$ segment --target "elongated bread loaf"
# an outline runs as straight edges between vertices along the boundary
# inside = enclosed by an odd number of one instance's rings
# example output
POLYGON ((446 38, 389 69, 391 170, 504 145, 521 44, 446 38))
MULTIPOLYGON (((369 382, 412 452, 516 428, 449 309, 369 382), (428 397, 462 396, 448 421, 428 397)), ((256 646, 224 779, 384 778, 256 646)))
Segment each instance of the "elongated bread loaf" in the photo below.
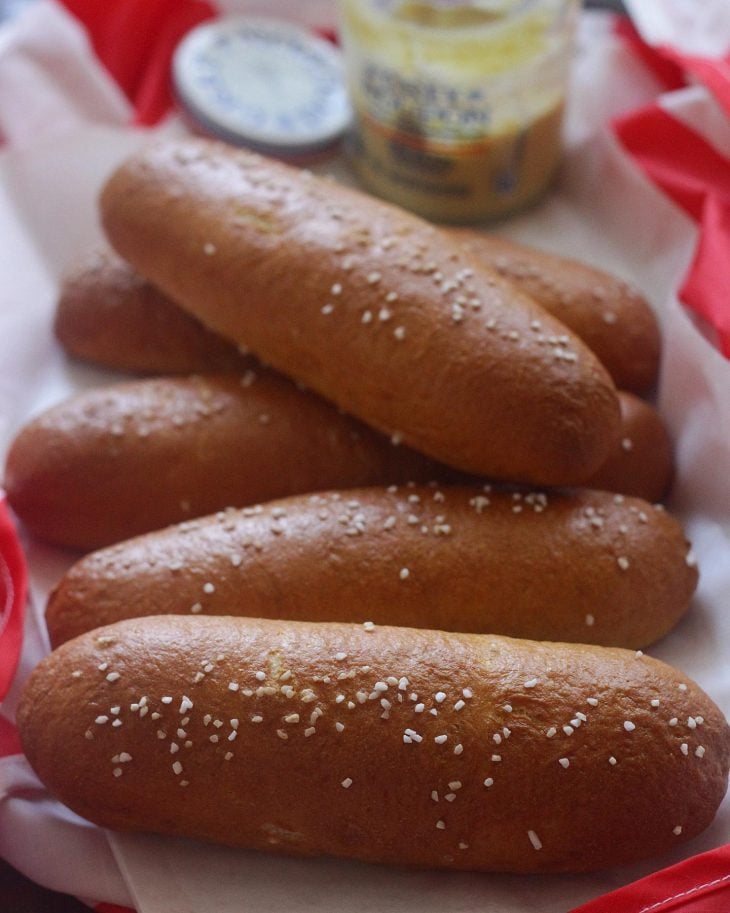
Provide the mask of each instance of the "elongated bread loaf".
POLYGON ((64 279, 54 321, 55 335, 66 351, 74 357, 113 369, 144 374, 189 374, 199 372, 245 371, 257 366, 255 360, 243 355, 236 346, 209 330, 137 274, 108 248, 100 247, 91 251, 74 266, 64 279))
POLYGON ((262 370, 242 375, 151 379, 121 383, 77 395, 48 410, 23 428, 8 453, 5 481, 9 502, 32 533, 50 542, 80 549, 91 549, 229 506, 241 506, 292 494, 330 488, 442 478, 453 472, 404 447, 396 446, 314 396, 305 394, 284 378, 262 370))
MULTIPOLYGON (((243 372, 259 367, 252 357, 241 354, 235 346, 209 330, 141 277, 127 264, 110 250, 101 248, 93 252, 66 278, 57 309, 55 327, 57 338, 70 355, 119 370, 154 375, 232 370, 243 372)), ((620 390, 621 429, 607 460, 585 483, 587 487, 604 488, 656 501, 665 495, 671 479, 673 462, 670 440, 660 417, 650 405, 620 390)), ((620 352, 632 350, 630 344, 620 352)))
MULTIPOLYGON (((116 369, 149 374, 195 373, 201 371, 244 370, 253 366, 251 358, 241 354, 234 345, 211 331, 136 273, 130 265, 103 246, 87 254, 66 277, 62 285, 55 318, 55 333, 69 355, 116 369)), ((617 386, 641 392, 656 382, 659 358, 659 338, 656 320, 644 299, 619 280, 579 263, 464 229, 454 229, 457 238, 464 237, 464 247, 536 300, 587 343, 612 376, 617 386)))
POLYGON ((67 643, 45 659, 29 678, 17 715, 25 755, 52 794, 81 815, 103 827, 181 835, 238 846, 302 855, 326 854, 389 864, 519 872, 581 871, 605 868, 660 854, 702 831, 711 821, 727 787, 729 739, 725 717, 696 684, 664 663, 625 650, 391 628, 236 619, 157 616, 104 627, 67 643))
POLYGON ((637 496, 653 502, 661 501, 668 492, 674 472, 673 446, 668 431, 660 415, 649 403, 623 390, 619 395, 621 410, 621 437, 606 461, 590 479, 591 487, 637 496))
POLYGON ((562 257, 505 239, 464 228, 449 228, 448 233, 465 248, 474 259, 497 272, 539 303, 581 338, 595 353, 609 372, 618 387, 635 392, 643 392, 657 383, 660 358, 660 335, 656 317, 645 299, 630 285, 596 268, 569 258, 562 257))
MULTIPOLYGON (((134 381, 88 391, 56 405, 24 427, 12 443, 6 463, 5 486, 13 508, 34 535, 64 546, 88 550, 232 506, 240 507, 276 498, 324 489, 391 483, 466 480, 466 476, 402 446, 396 446, 315 395, 300 390, 281 376, 261 368, 238 375, 134 381)), ((609 459, 611 471, 597 476, 597 485, 612 490, 625 490, 653 498, 663 474, 664 448, 649 446, 658 435, 634 433, 627 427, 609 459), (627 454, 621 441, 636 441, 635 450, 627 454)))
POLYGON ((70 569, 51 595, 45 616, 54 646, 90 629, 122 619, 155 614, 222 614, 314 621, 372 621, 383 624, 642 648, 666 633, 686 610, 697 583, 697 571, 680 525, 663 511, 639 500, 597 492, 511 494, 474 487, 405 487, 399 490, 367 489, 303 496, 193 521, 134 539, 87 556, 70 569))
POLYGON ((539 484, 580 484, 604 461, 617 436, 619 407, 610 378, 590 351, 561 324, 495 274, 472 266, 457 244, 420 219, 367 196, 244 151, 201 140, 155 145, 128 160, 112 176, 101 195, 102 220, 111 243, 139 272, 210 327, 370 424, 431 456, 468 472, 539 484))

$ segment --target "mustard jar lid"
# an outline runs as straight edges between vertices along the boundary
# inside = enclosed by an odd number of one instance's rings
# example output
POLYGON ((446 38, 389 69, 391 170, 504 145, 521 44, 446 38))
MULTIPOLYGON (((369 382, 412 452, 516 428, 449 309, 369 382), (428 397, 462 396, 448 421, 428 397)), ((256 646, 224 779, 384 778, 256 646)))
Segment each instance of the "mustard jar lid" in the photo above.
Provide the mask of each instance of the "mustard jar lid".
POLYGON ((334 144, 348 126, 351 116, 340 51, 328 41, 295 24, 261 17, 231 16, 198 26, 190 31, 178 46, 173 57, 173 81, 178 100, 185 113, 208 133, 237 145, 244 145, 272 155, 295 157, 317 153, 334 144))

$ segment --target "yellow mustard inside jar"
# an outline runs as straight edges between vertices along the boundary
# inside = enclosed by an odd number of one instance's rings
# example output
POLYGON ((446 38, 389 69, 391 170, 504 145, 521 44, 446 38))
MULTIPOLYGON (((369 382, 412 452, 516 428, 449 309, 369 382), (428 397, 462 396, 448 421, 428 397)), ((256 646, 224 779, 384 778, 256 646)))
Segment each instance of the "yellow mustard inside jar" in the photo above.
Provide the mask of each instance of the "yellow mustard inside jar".
POLYGON ((506 216, 538 200, 550 186, 562 155, 562 124, 579 0, 348 0, 339 0, 341 34, 345 53, 348 87, 354 114, 347 148, 359 179, 371 191, 431 220, 456 223, 476 222, 506 216))

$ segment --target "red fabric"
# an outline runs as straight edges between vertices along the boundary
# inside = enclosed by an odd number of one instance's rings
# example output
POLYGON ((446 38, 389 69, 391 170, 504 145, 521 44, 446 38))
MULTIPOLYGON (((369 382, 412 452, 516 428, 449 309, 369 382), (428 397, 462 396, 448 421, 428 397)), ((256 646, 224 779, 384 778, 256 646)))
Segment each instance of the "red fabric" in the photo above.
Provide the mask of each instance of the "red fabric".
POLYGON ((687 86, 687 73, 710 90, 720 104, 730 113, 730 50, 723 57, 711 58, 685 54, 673 47, 666 45, 651 46, 645 42, 630 20, 626 17, 620 16, 615 19, 615 31, 627 42, 634 52, 639 57, 661 82, 667 92, 687 86))
POLYGON ((23 753, 17 728, 9 721, 4 717, 0 716, 0 758, 23 753))
POLYGON ((0 493, 0 702, 6 696, 14 675, 21 650, 27 586, 27 573, 24 559, 9 512, 4 494, 0 493))
POLYGON ((608 894, 575 909, 571 913, 647 913, 723 913, 730 911, 730 844, 690 858, 608 894))
POLYGON ((618 137, 626 149, 651 180, 655 183, 700 225, 700 239, 693 263, 680 291, 681 300, 716 331, 721 352, 730 359, 730 248, 730 159, 724 157, 701 136, 656 104, 616 121, 615 128, 618 137))
POLYGON ((134 909, 113 904, 107 903, 100 903, 93 908, 99 913, 137 913, 134 909))
POLYGON ((175 47, 188 30, 217 14, 215 8, 204 0, 74 0, 61 0, 70 12, 79 19, 86 29, 95 52, 103 64, 128 97, 136 111, 135 124, 154 125, 172 108, 173 98, 170 76, 170 64, 175 47))
POLYGON ((674 61, 709 89, 726 112, 730 115, 730 52, 722 58, 713 59, 681 54, 673 48, 661 46, 658 50, 670 60, 674 61))
POLYGON ((628 17, 624 16, 616 16, 614 23, 614 30, 628 45, 660 82, 665 91, 672 91, 686 86, 687 82, 684 72, 680 64, 668 58, 662 53, 645 42, 628 17))

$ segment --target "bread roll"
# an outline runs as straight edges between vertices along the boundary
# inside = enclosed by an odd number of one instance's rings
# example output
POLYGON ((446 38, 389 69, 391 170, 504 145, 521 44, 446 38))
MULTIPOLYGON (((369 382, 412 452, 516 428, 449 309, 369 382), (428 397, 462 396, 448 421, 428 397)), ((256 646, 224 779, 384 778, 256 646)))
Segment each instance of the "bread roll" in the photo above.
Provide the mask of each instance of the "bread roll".
POLYGON ((131 158, 114 173, 101 196, 104 229, 117 252, 154 284, 213 329, 380 430, 466 472, 539 484, 580 484, 604 461, 618 433, 619 409, 611 380, 590 351, 559 322, 494 274, 471 266, 458 245, 420 219, 382 202, 248 152, 201 140, 154 145, 131 158))
POLYGON ((179 835, 243 847, 301 855, 330 855, 391 864, 509 872, 574 872, 602 869, 661 854, 701 832, 711 821, 727 787, 729 740, 725 717, 697 685, 666 664, 624 650, 371 626, 169 616, 120 622, 70 641, 45 659, 29 678, 17 713, 26 757, 51 793, 82 816, 105 828, 179 835))
POLYGON ((608 458, 589 481, 591 487, 637 496, 653 502, 661 501, 667 495, 673 475, 674 464, 672 443, 666 426, 657 411, 648 403, 629 393, 623 391, 618 394, 621 410, 621 435, 608 458))
POLYGON ((292 494, 322 489, 445 477, 450 471, 403 447, 396 446, 312 395, 306 395, 285 379, 262 370, 243 375, 152 379, 122 383, 82 393, 55 406, 25 426, 12 443, 6 462, 5 485, 10 504, 34 535, 59 545, 88 550, 229 506, 241 506, 292 494))
POLYGON ((630 285, 589 265, 471 229, 452 228, 446 230, 462 245, 475 260, 497 272, 535 300, 568 327, 590 347, 610 373, 617 386, 635 392, 644 392, 657 383, 660 358, 660 335, 656 317, 645 299, 630 285))
MULTIPOLYGON (((131 267, 109 250, 99 249, 82 261, 64 282, 57 309, 55 325, 57 338, 70 355, 114 369, 145 374, 188 373, 199 371, 236 370, 243 372, 257 367, 255 360, 240 353, 235 346, 210 331, 135 273, 131 267)), ((672 473, 672 457, 670 440, 659 415, 646 403, 629 394, 618 392, 622 423, 620 432, 606 461, 586 482, 586 486, 631 494, 652 501, 661 500, 668 488, 672 473)))
POLYGON ((209 330, 143 279, 108 247, 98 247, 79 260, 63 280, 54 323, 55 335, 67 353, 74 357, 113 369, 143 374, 187 374, 201 372, 245 371, 256 367, 255 360, 242 354, 236 346, 209 330))
POLYGON ((481 487, 405 487, 399 490, 367 489, 302 496, 197 520, 134 539, 87 556, 70 569, 50 597, 45 620, 54 646, 90 629, 125 618, 164 613, 251 616, 313 621, 372 621, 383 624, 642 648, 666 633, 686 610, 697 583, 697 570, 678 522, 642 501, 601 492, 533 493, 484 492, 481 487))
MULTIPOLYGON (((140 276, 110 249, 101 247, 83 257, 64 280, 56 312, 55 329, 58 340, 70 355, 115 369, 145 374, 169 374, 235 370, 244 370, 254 366, 252 358, 242 355, 234 345, 206 328, 140 276)), ((656 383, 659 358, 659 336, 655 318, 645 300, 624 283, 582 264, 466 229, 452 229, 459 239, 463 236, 466 249, 498 271, 557 317, 589 345, 611 374, 617 386, 642 391, 656 383)))

